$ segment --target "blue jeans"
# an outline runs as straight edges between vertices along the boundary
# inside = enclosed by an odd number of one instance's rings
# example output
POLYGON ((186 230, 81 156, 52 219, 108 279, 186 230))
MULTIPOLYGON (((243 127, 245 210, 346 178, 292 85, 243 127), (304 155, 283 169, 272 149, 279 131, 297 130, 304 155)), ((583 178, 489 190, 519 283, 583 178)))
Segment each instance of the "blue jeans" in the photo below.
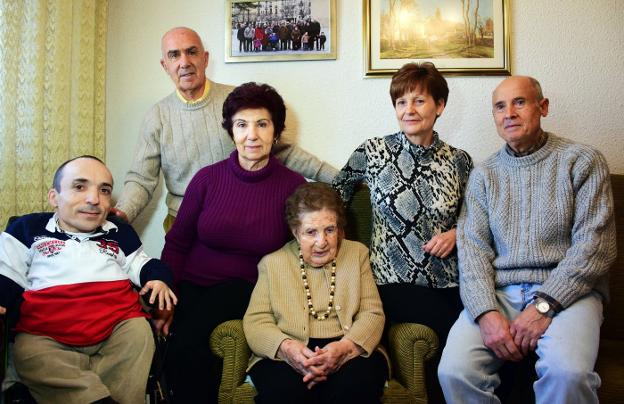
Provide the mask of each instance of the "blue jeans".
MULTIPOLYGON (((603 318, 602 296, 592 291, 556 315, 548 328, 538 342, 536 352, 538 359, 535 366, 538 379, 533 386, 537 403, 549 404, 568 403, 598 403, 597 391, 601 383, 599 376, 594 370, 599 344, 600 328, 603 318)), ((438 371, 439 378, 447 403, 500 403, 494 392, 500 383, 500 379, 497 373, 503 362, 489 349, 483 343, 478 323, 474 322, 464 309, 450 331, 438 371)), ((497 289, 496 293, 501 312, 511 321, 532 301, 533 295, 541 286, 537 284, 518 284, 497 289)))

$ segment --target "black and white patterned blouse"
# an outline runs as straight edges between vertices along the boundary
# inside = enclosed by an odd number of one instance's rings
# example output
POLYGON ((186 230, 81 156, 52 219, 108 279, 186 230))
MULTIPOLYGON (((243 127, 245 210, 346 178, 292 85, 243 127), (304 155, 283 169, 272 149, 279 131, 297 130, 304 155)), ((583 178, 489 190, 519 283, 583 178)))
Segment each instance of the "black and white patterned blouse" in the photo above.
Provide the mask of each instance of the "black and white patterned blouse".
POLYGON ((373 217, 371 247, 371 264, 377 284, 408 283, 435 288, 458 287, 457 256, 455 251, 444 260, 424 252, 422 246, 435 235, 450 230, 455 227, 468 177, 473 165, 470 156, 464 151, 453 147, 440 140, 435 131, 432 146, 426 147, 411 144, 402 131, 385 137, 367 140, 355 150, 344 167, 334 180, 333 184, 346 202, 350 199, 356 185, 363 180, 370 188, 373 217))

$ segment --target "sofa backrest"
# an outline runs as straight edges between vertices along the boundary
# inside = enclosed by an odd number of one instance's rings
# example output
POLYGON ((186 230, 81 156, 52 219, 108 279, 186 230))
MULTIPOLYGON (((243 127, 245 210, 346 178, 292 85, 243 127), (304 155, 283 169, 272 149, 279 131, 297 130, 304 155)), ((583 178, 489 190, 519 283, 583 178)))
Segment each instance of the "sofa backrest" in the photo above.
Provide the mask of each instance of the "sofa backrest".
POLYGON ((605 308, 605 320, 601 332, 601 338, 624 340, 624 175, 611 174, 611 179, 614 201, 616 228, 617 235, 616 236, 618 255, 615 263, 611 268, 609 277, 610 293, 610 302, 605 308))
POLYGON ((345 230, 346 239, 358 241, 369 247, 370 243, 372 227, 372 215, 369 189, 366 184, 361 183, 357 186, 353 195, 347 207, 347 227, 345 230))

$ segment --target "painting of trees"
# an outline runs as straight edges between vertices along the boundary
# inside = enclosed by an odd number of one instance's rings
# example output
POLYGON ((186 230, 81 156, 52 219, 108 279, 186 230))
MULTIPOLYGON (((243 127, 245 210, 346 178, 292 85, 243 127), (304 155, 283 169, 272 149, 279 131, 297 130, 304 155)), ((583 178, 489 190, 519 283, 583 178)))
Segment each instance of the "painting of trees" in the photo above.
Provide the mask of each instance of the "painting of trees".
POLYGON ((492 0, 381 0, 380 27, 380 59, 411 58, 491 58, 494 52, 492 23, 492 0))
POLYGON ((418 10, 418 0, 388 0, 388 12, 386 20, 386 26, 388 30, 388 35, 390 47, 395 50, 399 46, 398 42, 408 39, 409 35, 409 28, 408 30, 405 23, 417 16, 418 10))
POLYGON ((472 46, 476 45, 476 33, 478 25, 479 15, 478 13, 479 9, 480 0, 476 0, 473 13, 471 17, 471 0, 459 0, 461 3, 463 22, 464 20, 464 36, 465 42, 467 46, 472 46))
POLYGON ((469 72, 478 72, 486 74, 509 74, 509 43, 508 14, 509 0, 366 0, 364 4, 366 26, 367 75, 385 75, 407 60, 431 60, 454 74, 463 74, 469 72))

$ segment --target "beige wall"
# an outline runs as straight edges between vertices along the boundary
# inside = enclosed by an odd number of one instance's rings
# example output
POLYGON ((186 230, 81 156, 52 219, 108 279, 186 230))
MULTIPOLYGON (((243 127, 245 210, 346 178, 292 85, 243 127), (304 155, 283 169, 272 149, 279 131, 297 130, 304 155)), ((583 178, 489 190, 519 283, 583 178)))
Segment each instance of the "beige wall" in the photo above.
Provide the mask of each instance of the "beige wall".
MULTIPOLYGON (((363 79, 362 5, 360 0, 337 0, 338 59, 333 61, 224 64, 224 2, 219 0, 109 0, 107 79, 107 160, 117 181, 116 191, 120 191, 125 172, 129 167, 142 117, 152 104, 172 91, 172 85, 159 64, 159 44, 161 35, 170 27, 184 25, 196 29, 203 38, 210 53, 209 77, 219 82, 238 84, 251 80, 271 83, 283 95, 288 107, 287 130, 305 148, 338 167, 343 165, 354 148, 367 138, 392 133, 398 129, 388 94, 389 78, 363 79)), ((550 115, 542 122, 545 128, 575 140, 594 145, 605 154, 612 172, 624 174, 624 30, 620 24, 624 19, 624 2, 616 0, 581 1, 511 0, 512 69, 515 74, 533 75, 541 81, 546 96, 550 98, 550 115)), ((444 140, 469 152, 478 163, 501 146, 502 142, 497 135, 490 115, 490 96, 501 77, 449 77, 450 95, 448 105, 436 128, 444 140)), ((162 219, 166 213, 161 190, 159 197, 139 219, 137 225, 149 253, 158 256, 163 244, 162 219)))

